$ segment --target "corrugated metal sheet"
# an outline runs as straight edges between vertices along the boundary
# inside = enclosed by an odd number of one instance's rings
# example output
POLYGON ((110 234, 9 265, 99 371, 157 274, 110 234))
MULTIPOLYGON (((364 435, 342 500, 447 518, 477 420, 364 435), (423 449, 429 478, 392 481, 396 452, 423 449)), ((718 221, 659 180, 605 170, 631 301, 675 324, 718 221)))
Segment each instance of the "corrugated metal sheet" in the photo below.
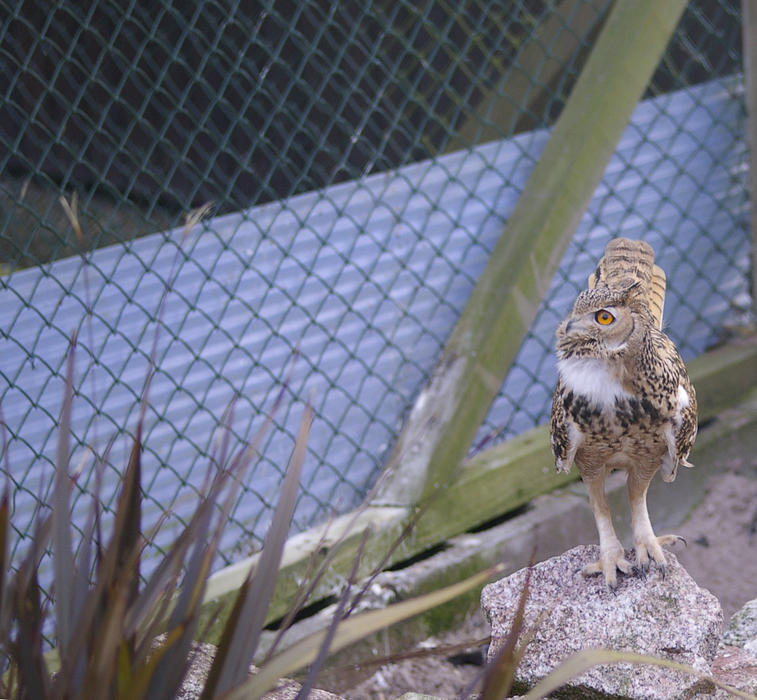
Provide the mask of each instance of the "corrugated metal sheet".
MULTIPOLYGON (((535 132, 208 221, 185 241, 178 230, 93 252, 86 269, 77 257, 5 277, 0 295, 1 356, 0 397, 10 434, 9 455, 15 488, 13 523, 25 534, 38 497, 48 492, 55 441, 54 423, 63 398, 61 374, 70 330, 79 328, 78 377, 73 429, 80 443, 73 462, 85 457, 81 444, 102 447, 117 433, 104 493, 113 486, 124 463, 152 348, 163 290, 172 278, 157 341, 157 369, 152 386, 144 441, 145 530, 151 529, 166 508, 176 513, 154 538, 158 549, 172 542, 176 524, 192 512, 196 490, 202 487, 220 418, 235 395, 234 441, 238 446, 251 435, 287 376, 288 398, 221 542, 226 562, 250 551, 265 529, 305 399, 312 397, 316 414, 295 525, 300 530, 336 511, 345 511, 361 500, 475 283, 549 134, 535 132)), ((742 96, 738 77, 649 100, 637 108, 480 437, 494 430, 506 438, 543 421, 555 376, 551 361, 552 334, 610 236, 643 237, 654 246, 670 281, 666 315, 670 331, 690 358, 713 342, 713 330, 746 303, 749 236, 746 226, 746 153, 742 135, 742 96)), ((83 491, 92 487, 89 468, 78 478, 83 491)), ((78 522, 88 499, 79 496, 74 519, 78 522)))

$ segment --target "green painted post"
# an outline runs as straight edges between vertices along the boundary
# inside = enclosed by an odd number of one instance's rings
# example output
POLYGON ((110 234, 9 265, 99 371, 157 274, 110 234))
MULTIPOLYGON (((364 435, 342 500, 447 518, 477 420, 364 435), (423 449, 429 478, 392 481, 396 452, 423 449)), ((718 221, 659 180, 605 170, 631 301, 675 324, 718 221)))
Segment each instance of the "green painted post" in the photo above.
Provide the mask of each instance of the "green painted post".
POLYGON ((663 53, 686 4, 685 0, 618 0, 613 7, 569 99, 476 286, 425 387, 421 393, 387 462, 384 479, 373 500, 374 504, 411 505, 423 501, 452 480, 503 381, 550 282, 631 115, 663 53))
POLYGON ((754 206, 757 201, 757 0, 742 0, 742 27, 745 92, 748 121, 747 126, 747 133, 750 150, 750 192, 751 204, 752 248, 752 280, 753 308, 757 313, 757 254, 757 211, 754 206))

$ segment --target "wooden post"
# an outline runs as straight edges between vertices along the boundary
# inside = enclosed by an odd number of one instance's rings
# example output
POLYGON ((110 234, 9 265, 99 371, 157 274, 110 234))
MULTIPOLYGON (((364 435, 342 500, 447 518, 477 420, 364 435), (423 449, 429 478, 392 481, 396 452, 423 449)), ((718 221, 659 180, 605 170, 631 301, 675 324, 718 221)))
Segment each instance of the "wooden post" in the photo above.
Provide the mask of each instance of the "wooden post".
POLYGON ((425 387, 417 399, 385 467, 384 479, 373 503, 387 505, 415 505, 451 482, 507 373, 550 282, 637 103, 643 93, 686 4, 685 0, 617 0, 604 26, 567 103, 474 290, 425 387))
POLYGON ((757 314, 757 214, 754 209, 757 201, 757 0, 742 0, 742 26, 745 96, 747 115, 747 135, 750 151, 750 189, 752 244, 752 292, 753 310, 757 314))
POLYGON ((561 0, 524 41, 511 65, 500 69, 501 79, 497 87, 489 90, 479 102, 478 110, 463 122, 445 150, 449 152, 531 129, 541 125, 535 113, 542 109, 569 60, 580 52, 588 52, 588 48, 582 44, 586 37, 594 34, 607 16, 612 0, 601 0, 597 3, 587 3, 583 0, 561 0))

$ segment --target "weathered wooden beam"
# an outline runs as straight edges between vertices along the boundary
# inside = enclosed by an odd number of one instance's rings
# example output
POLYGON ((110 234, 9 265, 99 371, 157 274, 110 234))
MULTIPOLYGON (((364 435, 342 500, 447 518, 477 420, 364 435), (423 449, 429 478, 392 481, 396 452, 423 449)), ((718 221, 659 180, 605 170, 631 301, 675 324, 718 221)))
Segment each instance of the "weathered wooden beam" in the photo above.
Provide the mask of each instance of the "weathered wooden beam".
MULTIPOLYGON (((555 473, 548 443, 546 426, 541 426, 513 439, 482 452, 465 462, 455 483, 440 492, 428 503, 409 534, 388 560, 389 565, 410 557, 465 531, 516 509, 542 494, 579 477, 574 469, 568 476, 555 473)), ((369 506, 339 517, 326 524, 292 537, 287 543, 273 605, 268 617, 269 622, 285 613, 312 567, 318 565, 332 548, 338 548, 325 576, 314 592, 314 601, 338 593, 350 571, 366 528, 371 532, 363 553, 360 574, 365 575, 384 559, 390 547, 401 535, 411 519, 417 517, 413 508, 369 506)), ((757 386, 757 336, 734 342, 692 360, 688 366, 698 394, 701 422, 711 419, 725 408, 738 402, 757 386)), ((211 577, 206 595, 206 620, 233 596, 249 570, 257 561, 257 555, 224 569, 211 577)), ((222 615, 211 629, 209 639, 217 638, 222 615)))
MULTIPOLYGON (((463 532, 524 505, 534 498, 579 478, 575 468, 567 474, 558 474, 555 470, 548 439, 548 428, 545 424, 478 454, 465 462, 456 481, 436 497, 414 529, 414 537, 421 542, 439 541, 463 532)), ((688 366, 698 397, 700 423, 706 423, 757 386, 757 338, 752 337, 712 351, 692 360, 688 366)))
POLYGON ((732 405, 747 393, 757 387, 757 336, 751 336, 733 340, 727 344, 696 357, 686 364, 695 387, 699 404, 698 419, 700 424, 707 422, 732 405))
POLYGON ((425 387, 420 394, 386 464, 386 477, 374 503, 411 506, 450 484, 507 373, 552 278, 625 127, 654 70, 686 4, 685 0, 616 0, 596 44, 498 242, 425 387))
MULTIPOLYGON (((757 2, 753 0, 742 0, 742 29, 744 73, 747 116, 747 134, 750 151, 750 185, 752 244, 752 281, 757 280, 757 211, 754 206, 757 201, 757 2)), ((757 283, 752 282, 753 309, 757 314, 757 283)))
POLYGON ((489 90, 478 102, 478 108, 460 125, 445 151, 451 151, 498 139, 543 125, 537 115, 553 93, 555 84, 576 56, 582 52, 589 53, 585 38, 594 33, 606 15, 612 0, 602 0, 597 3, 587 3, 583 0, 560 0, 524 40, 515 57, 509 64, 498 66, 497 73, 502 76, 497 86, 489 90))

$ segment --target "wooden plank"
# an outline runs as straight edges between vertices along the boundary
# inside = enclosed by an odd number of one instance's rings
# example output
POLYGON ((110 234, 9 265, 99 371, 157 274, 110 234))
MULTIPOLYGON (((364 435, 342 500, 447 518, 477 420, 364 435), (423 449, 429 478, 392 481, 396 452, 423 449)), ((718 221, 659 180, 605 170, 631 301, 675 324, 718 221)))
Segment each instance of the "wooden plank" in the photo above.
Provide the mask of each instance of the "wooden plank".
POLYGON ((413 532, 416 542, 442 541, 515 510, 538 496, 577 479, 579 475, 574 470, 567 474, 559 474, 555 471, 549 443, 548 426, 540 426, 480 453, 464 463, 457 480, 447 488, 435 495, 413 532))
MULTIPOLYGON (((579 477, 575 468, 567 474, 556 474, 548 440, 548 426, 543 425, 483 452, 466 461, 456 482, 434 499, 415 528, 414 535, 418 541, 437 542, 470 529, 524 505, 540 494, 549 492, 579 477)), ((700 423, 705 423, 736 402, 757 386, 757 336, 718 349, 697 358, 689 363, 688 368, 698 396, 700 423)))
MULTIPOLYGON (((387 562, 392 564, 415 555, 451 537, 524 505, 537 496, 579 477, 574 469, 568 476, 555 473, 549 447, 546 426, 540 426, 520 436, 482 452, 465 462, 457 481, 431 500, 410 534, 387 562)), ((382 561, 391 545, 401 534, 414 513, 414 508, 369 506, 291 538, 287 543, 273 605, 267 619, 268 623, 284 614, 306 576, 313 560, 317 564, 340 540, 339 548, 326 576, 316 589, 312 599, 318 600, 337 593, 348 575, 365 529, 370 529, 372 534, 367 542, 360 572, 363 576, 382 561)), ((690 362, 689 369, 699 396, 701 421, 709 420, 726 407, 737 403, 757 386, 757 336, 721 347, 690 362)), ((219 606, 229 601, 249 570, 257 561, 256 555, 214 574, 211 578, 206 594, 205 619, 210 619, 219 606)), ((209 640, 217 639, 223 614, 211 628, 209 640)))
POLYGON ((593 50, 501 236, 424 389, 419 396, 386 464, 386 478, 375 500, 376 504, 413 505, 451 483, 507 372, 599 180, 686 4, 684 0, 618 0, 614 5, 593 50))
MULTIPOLYGON (((757 215, 755 211, 755 202, 757 202, 757 2, 753 0, 742 0, 742 28, 745 89, 747 116, 747 135, 750 148, 750 189, 752 240, 752 279, 757 281, 757 215)), ((752 284, 753 308, 757 314, 757 284, 752 284)))
POLYGON ((696 390, 699 404, 698 420, 700 424, 710 420, 743 396, 757 385, 757 335, 733 340, 728 344, 712 350, 690 361, 687 366, 696 390))
MULTIPOLYGON (((329 553, 333 556, 328 565, 325 575, 315 589, 310 602, 338 593, 346 580, 360 547, 364 531, 372 533, 357 576, 366 577, 400 536, 411 512, 406 508, 378 508, 364 507, 292 537, 286 542, 273 599, 266 618, 266 624, 283 616, 294 601, 303 582, 309 580, 329 553)), ((257 565, 260 556, 256 554, 221 570, 210 577, 205 595, 205 604, 199 628, 203 630, 220 609, 220 614, 209 629, 205 639, 216 642, 230 607, 229 603, 251 568, 257 565)), ((410 556, 406 549, 400 548, 401 556, 410 556)))

